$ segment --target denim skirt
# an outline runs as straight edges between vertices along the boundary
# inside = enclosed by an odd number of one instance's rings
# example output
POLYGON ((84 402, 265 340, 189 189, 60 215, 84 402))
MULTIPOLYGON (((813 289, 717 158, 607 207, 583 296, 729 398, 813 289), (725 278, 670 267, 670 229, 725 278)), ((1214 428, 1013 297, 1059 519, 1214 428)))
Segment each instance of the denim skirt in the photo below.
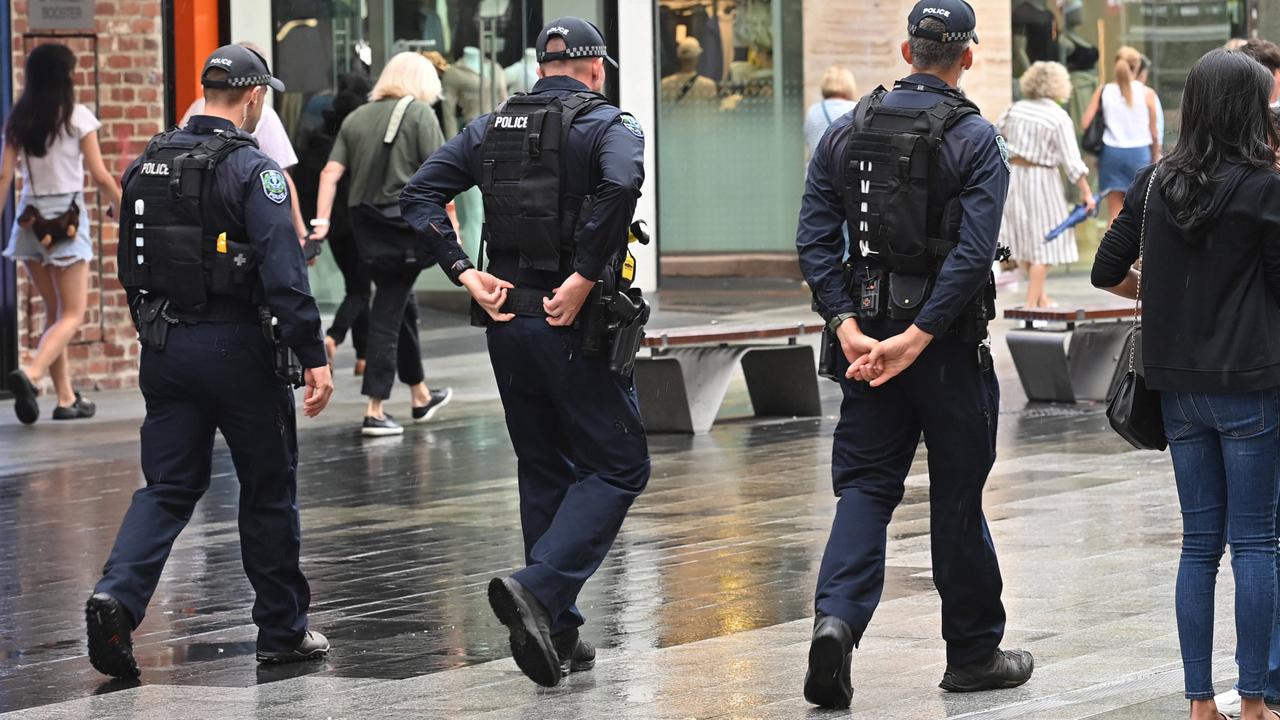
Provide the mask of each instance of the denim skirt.
POLYGON ((1100 196, 1112 192, 1126 192, 1141 169, 1151 164, 1151 147, 1121 148, 1109 146, 1105 146, 1099 158, 1098 169, 1099 177, 1098 186, 1100 196))

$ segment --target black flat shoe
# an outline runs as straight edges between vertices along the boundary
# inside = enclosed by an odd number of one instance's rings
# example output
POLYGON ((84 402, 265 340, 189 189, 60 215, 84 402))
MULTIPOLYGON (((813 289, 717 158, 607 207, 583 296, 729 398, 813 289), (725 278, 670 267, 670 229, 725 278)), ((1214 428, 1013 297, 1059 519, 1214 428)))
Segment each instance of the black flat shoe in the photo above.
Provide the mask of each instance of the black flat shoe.
POLYGON ((257 650, 256 657, 258 662, 264 664, 283 664, 322 660, 327 656, 330 650, 330 644, 326 637, 317 631, 307 631, 302 640, 297 647, 289 651, 277 652, 257 650))
POLYGON ((538 600, 513 578, 493 578, 488 587, 488 599, 497 619, 509 629, 512 654, 517 664, 524 674, 536 683, 546 687, 554 687, 562 678, 560 661, 551 638, 549 614, 538 600))
POLYGON ((1019 687, 1029 680, 1034 670, 1034 661, 1031 653, 1022 650, 1006 651, 997 649, 986 662, 957 668, 948 667, 939 686, 948 692, 972 692, 1019 687))
POLYGON ((585 672, 594 668, 596 657, 595 648, 588 642, 580 638, 578 632, 574 630, 557 635, 553 637, 553 645, 560 660, 561 675, 567 675, 573 672, 585 672))
POLYGON ((66 420, 85 419, 93 417, 96 412, 96 406, 92 401, 86 400, 78 390, 75 393, 76 400, 69 406, 56 406, 51 416, 55 420, 66 420))
POLYGON ((133 679, 141 675, 133 654, 131 637, 132 623, 128 613, 115 598, 104 593, 96 593, 88 599, 85 609, 89 655, 92 666, 102 674, 121 679, 133 679))
POLYGON ((34 384, 21 369, 15 369, 9 373, 9 387, 14 396, 14 409, 18 419, 24 424, 33 424, 39 419, 38 391, 34 384))
POLYGON ((852 629, 842 619, 822 615, 816 618, 809 654, 809 662, 804 685, 804 697, 810 703, 824 708, 841 709, 850 707, 853 691, 851 680, 851 656, 853 645, 852 629))

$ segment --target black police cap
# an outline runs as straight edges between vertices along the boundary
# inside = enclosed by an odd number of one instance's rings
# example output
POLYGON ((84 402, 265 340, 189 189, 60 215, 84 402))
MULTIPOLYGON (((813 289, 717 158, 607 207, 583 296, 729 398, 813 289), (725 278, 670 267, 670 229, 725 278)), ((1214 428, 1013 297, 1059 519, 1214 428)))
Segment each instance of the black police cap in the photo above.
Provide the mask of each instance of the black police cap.
POLYGON ((206 61, 201 74, 201 82, 204 87, 219 89, 268 86, 280 93, 285 91, 285 83, 271 75, 266 61, 258 52, 241 45, 226 45, 214 51, 206 61), (213 79, 209 77, 213 69, 219 69, 227 73, 226 79, 213 79))
POLYGON ((584 58, 602 57, 617 68, 618 63, 609 56, 606 42, 600 30, 590 22, 578 17, 567 16, 556 19, 543 28, 536 41, 536 48, 537 59, 540 64, 562 60, 584 58), (554 37, 559 37, 566 43, 566 49, 558 52, 548 52, 546 48, 549 40, 554 37))
POLYGON ((909 36, 919 37, 944 43, 970 41, 978 44, 978 37, 976 33, 976 15, 969 3, 964 0, 919 0, 909 14, 908 31, 909 36), (920 23, 926 18, 932 18, 941 22, 946 27, 945 31, 928 30, 920 28, 920 23))

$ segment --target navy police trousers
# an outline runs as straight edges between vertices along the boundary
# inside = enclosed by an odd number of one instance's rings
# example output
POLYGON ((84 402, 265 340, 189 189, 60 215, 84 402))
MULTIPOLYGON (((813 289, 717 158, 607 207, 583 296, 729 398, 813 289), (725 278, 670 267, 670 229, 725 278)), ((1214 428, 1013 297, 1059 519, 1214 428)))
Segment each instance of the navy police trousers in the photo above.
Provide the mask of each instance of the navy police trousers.
POLYGON ((648 448, 632 381, 609 371, 605 358, 582 356, 580 332, 549 326, 544 318, 518 317, 509 322, 491 324, 487 333, 489 350, 503 405, 509 434, 517 456, 521 518, 527 566, 512 576, 535 596, 550 613, 553 634, 580 627, 585 621, 575 605, 580 589, 605 558, 634 499, 644 490, 650 475, 648 448))
POLYGON ((944 337, 933 341, 909 369, 880 388, 841 379, 844 397, 833 445, 833 484, 838 499, 835 519, 820 569, 815 605, 817 612, 840 618, 850 625, 856 642, 860 641, 881 598, 885 579, 887 524, 904 495, 904 485, 923 432, 928 454, 932 576, 942 600, 942 629, 949 665, 961 666, 987 660, 1003 638, 1005 614, 1001 601, 1002 581, 995 551, 982 508, 982 491, 994 461, 999 392, 994 372, 980 370, 975 345, 944 337))
POLYGON ((259 628, 257 648, 264 651, 286 651, 295 648, 306 632, 310 590, 299 567, 300 527, 296 498, 297 443, 292 389, 281 384, 273 374, 269 349, 257 325, 236 323, 209 323, 171 327, 165 350, 143 349, 139 381, 146 403, 146 416, 141 429, 141 463, 146 482, 134 495, 96 590, 115 597, 140 625, 174 541, 189 520, 196 504, 210 484, 214 432, 220 430, 228 444, 240 485, 239 530, 243 565, 256 595, 252 618, 259 628))

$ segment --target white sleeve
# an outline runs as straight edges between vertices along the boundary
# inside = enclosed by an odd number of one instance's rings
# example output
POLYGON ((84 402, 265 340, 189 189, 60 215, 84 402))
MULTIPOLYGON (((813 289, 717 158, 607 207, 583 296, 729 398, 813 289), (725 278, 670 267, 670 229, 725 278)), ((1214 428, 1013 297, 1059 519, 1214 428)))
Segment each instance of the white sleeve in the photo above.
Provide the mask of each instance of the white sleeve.
POLYGON ((254 133, 259 143, 260 149, 283 169, 287 169, 298 164, 298 158, 280 118, 278 114, 269 105, 264 107, 262 116, 254 133))
POLYGON ((71 124, 75 131, 77 139, 82 139, 89 134, 97 130, 101 127, 101 123, 89 108, 84 105, 78 104, 73 109, 71 120, 71 124))

